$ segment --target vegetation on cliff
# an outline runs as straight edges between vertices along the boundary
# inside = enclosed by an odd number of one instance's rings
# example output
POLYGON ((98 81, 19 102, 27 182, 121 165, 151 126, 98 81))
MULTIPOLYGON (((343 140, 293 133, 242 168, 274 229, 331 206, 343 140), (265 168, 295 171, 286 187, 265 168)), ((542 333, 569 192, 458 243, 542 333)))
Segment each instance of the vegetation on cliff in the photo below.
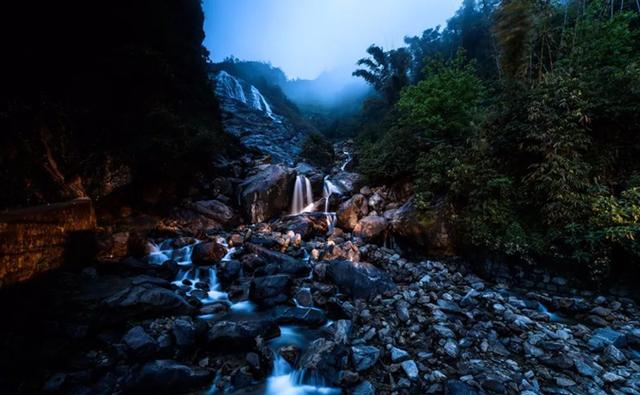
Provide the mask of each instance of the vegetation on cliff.
POLYGON ((220 152, 220 139, 227 139, 219 124, 217 105, 206 72, 207 51, 202 47, 204 18, 199 0, 117 2, 101 8, 83 1, 23 3, 7 6, 3 14, 13 22, 5 26, 6 54, 0 99, 0 180, 1 184, 0 205, 6 206, 56 201, 86 194, 96 198, 103 194, 97 190, 108 184, 116 186, 132 184, 188 182, 195 170, 209 163, 213 154, 220 152))
POLYGON ((569 1, 561 3, 531 0, 483 1, 466 0, 444 30, 430 28, 420 37, 406 38, 407 47, 387 52, 373 45, 355 73, 371 83, 383 99, 368 104, 377 111, 363 111, 361 120, 360 169, 372 180, 382 182, 415 178, 420 206, 427 210, 435 199, 445 197, 462 251, 494 253, 530 262, 572 263, 599 280, 616 267, 636 267, 640 262, 640 163, 636 159, 640 153, 640 21, 635 4, 628 3, 623 9, 612 9, 597 1, 569 1))

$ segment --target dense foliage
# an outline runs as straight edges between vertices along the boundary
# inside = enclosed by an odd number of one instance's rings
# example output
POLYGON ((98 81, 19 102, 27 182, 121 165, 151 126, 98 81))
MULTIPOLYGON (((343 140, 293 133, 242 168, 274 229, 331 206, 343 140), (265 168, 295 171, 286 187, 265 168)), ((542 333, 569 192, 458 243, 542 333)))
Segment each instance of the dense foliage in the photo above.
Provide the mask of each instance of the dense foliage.
POLYGON ((582 268, 596 280, 602 279, 616 266, 636 267, 640 264, 640 162, 636 159, 640 154, 640 11, 633 2, 621 3, 612 8, 600 1, 576 1, 506 0, 501 2, 465 0, 460 10, 444 29, 429 29, 420 37, 406 38, 407 47, 386 53, 376 46, 369 49, 370 57, 360 62, 368 68, 355 72, 371 83, 387 101, 372 103, 384 114, 362 111, 360 157, 361 169, 372 181, 415 180, 419 206, 426 210, 444 199, 461 251, 505 256, 527 262, 542 262, 582 268), (399 78, 397 68, 384 66, 401 50, 412 60, 401 72, 405 79, 399 78))
POLYGON ((206 72, 207 51, 202 47, 204 17, 199 0, 187 0, 117 2, 102 6, 76 0, 60 2, 8 2, 3 8, 3 16, 11 20, 3 24, 4 69, 0 93, 0 184, 0 205, 30 204, 65 199, 86 193, 94 197, 93 189, 113 181, 108 179, 113 172, 135 184, 188 182, 194 170, 206 168, 214 154, 233 144, 220 144, 220 139, 227 139, 219 123, 217 105, 206 72))
POLYGON ((302 149, 299 156, 303 161, 320 168, 330 168, 334 162, 334 149, 332 144, 327 140, 325 136, 317 132, 315 132, 307 135, 302 145, 302 149))

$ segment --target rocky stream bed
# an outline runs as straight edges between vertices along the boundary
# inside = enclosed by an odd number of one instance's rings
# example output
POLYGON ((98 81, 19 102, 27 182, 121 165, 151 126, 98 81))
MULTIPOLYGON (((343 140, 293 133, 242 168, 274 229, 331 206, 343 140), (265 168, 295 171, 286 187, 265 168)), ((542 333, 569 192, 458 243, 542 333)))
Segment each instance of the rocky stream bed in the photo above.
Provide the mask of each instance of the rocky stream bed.
MULTIPOLYGON (((412 206, 411 198, 398 199, 388 189, 354 185, 358 176, 344 171, 352 156, 342 147, 344 154, 328 178, 300 165, 296 170, 301 192, 293 214, 270 219, 275 211, 289 211, 288 204, 262 204, 280 189, 276 181, 268 188, 252 188, 273 178, 296 178, 277 165, 265 165, 243 182, 250 224, 148 237, 140 242, 144 252, 112 264, 62 270, 4 291, 0 299, 5 318, 0 326, 1 351, 0 392, 86 394, 151 393, 192 394, 438 394, 640 394, 640 317, 635 300, 573 289, 564 277, 543 276, 541 282, 504 282, 478 276, 471 264, 459 259, 429 260, 403 256, 393 240, 409 234, 414 223, 405 214, 412 206), (323 193, 323 199, 310 199, 323 193)), ((199 209, 225 217, 224 205, 199 205, 199 209)))

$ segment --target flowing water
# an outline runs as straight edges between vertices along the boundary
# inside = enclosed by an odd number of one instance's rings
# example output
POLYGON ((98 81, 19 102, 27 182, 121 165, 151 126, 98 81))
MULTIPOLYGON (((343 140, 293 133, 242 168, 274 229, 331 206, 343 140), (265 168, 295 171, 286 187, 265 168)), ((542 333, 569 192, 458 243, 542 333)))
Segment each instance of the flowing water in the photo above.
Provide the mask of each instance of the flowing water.
POLYGON ((265 113, 266 116, 272 119, 275 119, 273 112, 269 104, 262 94, 255 86, 246 84, 244 85, 237 79, 225 71, 220 71, 215 78, 216 82, 216 92, 219 96, 226 97, 236 100, 246 105, 251 108, 265 113))
POLYGON ((298 175, 295 182, 294 191, 292 202, 291 214, 295 215, 314 210, 313 209, 314 205, 312 189, 310 180, 306 176, 302 175, 298 175))

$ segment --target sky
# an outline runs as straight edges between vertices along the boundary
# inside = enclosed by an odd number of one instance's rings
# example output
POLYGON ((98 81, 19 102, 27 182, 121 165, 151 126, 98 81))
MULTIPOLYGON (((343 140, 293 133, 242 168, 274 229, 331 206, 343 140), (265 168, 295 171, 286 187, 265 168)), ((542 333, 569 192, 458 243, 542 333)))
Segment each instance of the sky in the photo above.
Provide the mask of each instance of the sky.
POLYGON ((349 72, 355 69, 355 62, 366 55, 366 48, 374 43, 388 49, 402 47, 404 36, 418 35, 428 27, 443 26, 459 7, 461 0, 203 0, 205 15, 205 45, 211 53, 211 59, 217 62, 232 55, 242 60, 266 61, 284 70, 289 78, 313 79, 323 72, 349 72))

